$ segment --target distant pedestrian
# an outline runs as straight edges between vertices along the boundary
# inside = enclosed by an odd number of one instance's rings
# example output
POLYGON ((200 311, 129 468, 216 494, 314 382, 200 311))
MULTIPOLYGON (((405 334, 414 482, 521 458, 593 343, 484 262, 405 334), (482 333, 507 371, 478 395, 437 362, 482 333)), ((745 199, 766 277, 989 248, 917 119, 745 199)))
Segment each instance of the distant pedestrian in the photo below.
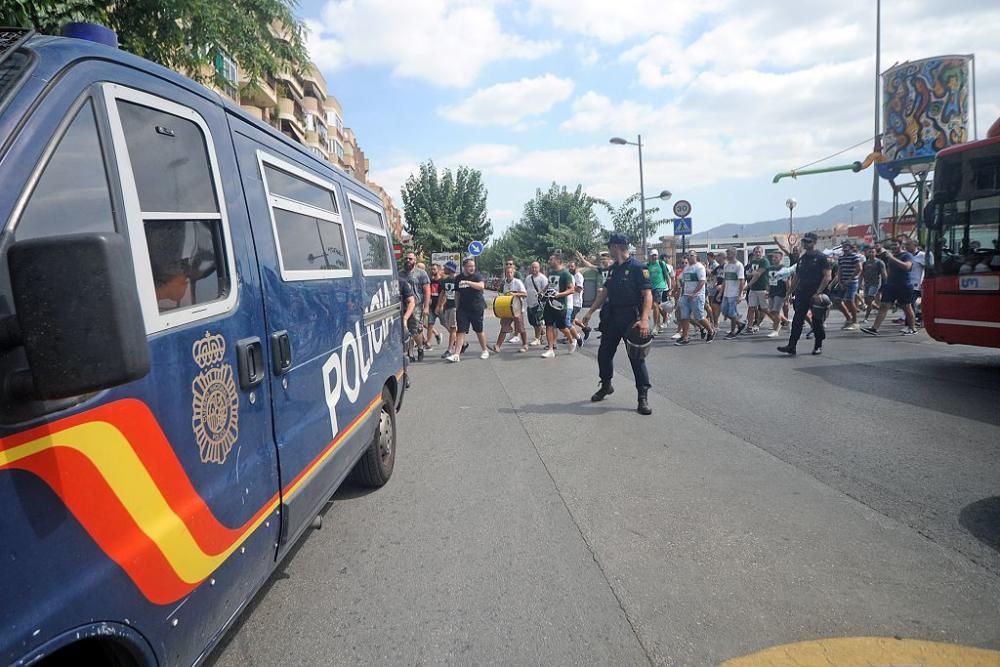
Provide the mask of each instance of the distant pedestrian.
POLYGON ((572 313, 571 297, 575 290, 575 284, 571 274, 565 269, 561 256, 554 254, 549 257, 548 287, 543 295, 544 307, 544 319, 546 327, 547 349, 541 356, 545 358, 555 358, 556 340, 556 330, 561 331, 569 342, 569 353, 575 352, 577 347, 576 337, 571 329, 572 313))
MULTIPOLYGON (((528 340, 524 328, 524 316, 520 309, 515 309, 516 316, 511 318, 501 318, 501 328, 492 351, 498 354, 507 334, 513 331, 514 335, 518 337, 521 344, 520 352, 528 352, 528 340)), ((514 276, 514 265, 512 261, 505 266, 505 274, 501 289, 501 295, 511 296, 523 303, 523 299, 527 296, 526 288, 522 280, 514 276)))
POLYGON ((734 339, 744 330, 747 324, 741 317, 739 310, 739 305, 743 300, 743 294, 746 282, 745 278, 744 265, 736 259, 735 249, 729 247, 726 251, 726 262, 724 268, 724 288, 722 300, 722 315, 730 320, 730 331, 724 338, 729 339, 734 339))
POLYGON ((448 330, 448 342, 447 349, 441 355, 442 359, 447 359, 453 354, 460 353, 457 344, 457 316, 456 312, 457 290, 457 284, 456 277, 458 266, 456 262, 449 260, 444 263, 443 270, 444 274, 441 280, 441 292, 437 306, 437 312, 441 322, 448 330))
POLYGON ((652 248, 648 254, 647 268, 649 272, 653 302, 653 331, 654 335, 661 333, 665 322, 665 317, 662 311, 662 305, 668 292, 670 275, 668 265, 659 258, 658 250, 652 248))
POLYGON ((441 265, 437 263, 433 263, 431 267, 430 278, 430 305, 426 325, 425 350, 430 350, 430 341, 432 337, 439 345, 441 341, 441 336, 436 330, 434 325, 438 321, 437 306, 440 298, 441 290, 441 281, 443 277, 443 271, 441 265))
POLYGON ((904 336, 917 334, 914 327, 913 294, 910 281, 910 272, 913 266, 913 256, 896 242, 892 241, 887 243, 888 250, 879 257, 887 266, 887 279, 882 288, 880 308, 872 327, 863 327, 861 331, 869 335, 876 336, 880 335, 879 329, 890 307, 896 305, 903 310, 905 327, 902 332, 904 336))
POLYGON ((863 261, 861 256, 857 253, 854 244, 849 241, 842 244, 843 252, 837 260, 837 275, 836 284, 832 291, 833 302, 845 316, 845 323, 841 329, 845 330, 856 330, 858 326, 857 317, 858 313, 855 298, 859 289, 863 261))
POLYGON ((490 357, 484 332, 484 319, 485 301, 483 293, 485 286, 484 279, 477 269, 474 259, 470 257, 463 261, 463 273, 457 278, 457 291, 456 306, 458 331, 456 345, 456 350, 448 360, 457 363, 464 348, 465 338, 471 328, 478 338, 482 352, 480 358, 485 360, 490 357))
POLYGON ((524 282, 526 291, 526 306, 528 323, 534 328, 534 338, 530 341, 529 346, 540 346, 542 342, 542 336, 544 332, 544 321, 543 306, 538 298, 544 293, 548 286, 548 279, 541 271, 541 264, 535 260, 529 267, 529 273, 524 282))
POLYGON ((573 277, 574 285, 574 292, 572 296, 572 310, 571 323, 574 329, 577 333, 577 345, 582 346, 587 338, 588 340, 591 331, 589 326, 584 326, 579 320, 579 314, 583 306, 583 297, 585 289, 585 276, 579 270, 575 261, 570 261, 567 266, 568 270, 573 277))
POLYGON ((873 247, 865 251, 866 259, 862 266, 862 286, 866 311, 862 322, 867 323, 874 305, 877 310, 881 288, 887 278, 887 268, 884 262, 876 256, 876 251, 873 247))
POLYGON ((770 264, 767 270, 768 292, 768 303, 767 312, 772 322, 772 331, 766 335, 772 339, 780 336, 784 318, 783 311, 787 295, 787 277, 784 273, 788 270, 783 266, 783 254, 781 250, 776 250, 771 253, 770 264))
POLYGON ((746 281, 749 290, 748 297, 748 333, 758 333, 759 325, 768 309, 768 291, 767 272, 771 262, 764 256, 763 246, 756 246, 753 250, 747 269, 750 273, 746 281))
POLYGON ((410 282, 413 289, 416 305, 414 316, 420 325, 417 333, 413 335, 413 341, 417 351, 417 360, 423 360, 425 343, 424 329, 428 320, 430 304, 430 279, 426 271, 418 266, 415 253, 409 252, 404 259, 404 270, 398 273, 399 278, 410 282))
POLYGON ((690 251, 686 257, 687 265, 681 273, 679 301, 680 316, 682 321, 682 336, 674 344, 683 346, 689 344, 689 331, 691 322, 695 322, 705 333, 705 342, 710 343, 714 340, 715 332, 711 324, 706 317, 705 306, 707 274, 704 266, 700 263, 696 252, 690 251))
POLYGON ((798 260, 795 272, 789 284, 789 291, 793 296, 793 316, 789 341, 786 345, 777 348, 780 352, 795 356, 797 343, 801 336, 807 313, 812 310, 812 327, 814 335, 814 355, 821 354, 825 335, 824 321, 826 314, 825 309, 829 300, 824 293, 832 278, 832 268, 828 259, 816 249, 817 235, 811 231, 803 235, 801 242, 803 251, 798 260))

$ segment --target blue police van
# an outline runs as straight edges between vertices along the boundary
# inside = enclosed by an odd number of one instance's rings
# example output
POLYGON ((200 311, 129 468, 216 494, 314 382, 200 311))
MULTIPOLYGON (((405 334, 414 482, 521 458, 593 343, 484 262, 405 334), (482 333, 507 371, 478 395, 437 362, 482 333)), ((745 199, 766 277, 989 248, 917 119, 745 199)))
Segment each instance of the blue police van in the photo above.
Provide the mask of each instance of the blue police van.
POLYGON ((381 200, 359 183, 207 89, 158 65, 96 42, 3 30, 0 39, 0 508, 0 665, 186 665, 201 662, 348 475, 371 487, 387 483, 396 460, 396 420, 406 384, 398 284, 381 200))

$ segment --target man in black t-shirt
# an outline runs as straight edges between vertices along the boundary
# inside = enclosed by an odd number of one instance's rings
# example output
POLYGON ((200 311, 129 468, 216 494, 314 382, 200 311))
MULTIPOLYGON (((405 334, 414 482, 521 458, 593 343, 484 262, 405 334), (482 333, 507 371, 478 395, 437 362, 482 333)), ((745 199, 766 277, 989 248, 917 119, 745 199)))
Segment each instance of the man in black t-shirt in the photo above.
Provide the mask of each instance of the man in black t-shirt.
POLYGON ((830 300, 824 293, 832 278, 832 268, 828 259, 816 249, 817 236, 810 231, 802 236, 801 243, 804 251, 800 256, 788 289, 793 295, 793 305, 794 313, 789 341, 786 345, 777 348, 780 352, 794 356, 807 313, 812 310, 812 326, 815 339, 813 355, 821 354, 825 338, 824 321, 826 314, 826 306, 824 302, 830 300))
POLYGON ((436 309, 439 320, 448 329, 448 345, 446 350, 442 353, 441 358, 446 359, 459 350, 455 345, 457 338, 457 323, 456 310, 457 288, 456 274, 459 266, 453 261, 448 259, 443 268, 444 275, 440 281, 441 287, 436 309))
POLYGON ((408 279, 400 278, 398 281, 400 296, 400 303, 404 343, 404 348, 410 361, 416 361, 413 352, 414 341, 413 336, 420 331, 420 323, 418 319, 414 317, 416 305, 412 284, 408 279))
POLYGON ((465 339, 471 326, 479 341, 482 351, 480 358, 485 360, 489 358, 489 353, 485 336, 483 329, 484 323, 485 300, 483 294, 485 283, 483 278, 476 268, 475 260, 471 257, 465 259, 463 263, 463 272, 457 279, 456 304, 457 326, 458 330, 455 350, 447 359, 454 363, 459 362, 465 339))

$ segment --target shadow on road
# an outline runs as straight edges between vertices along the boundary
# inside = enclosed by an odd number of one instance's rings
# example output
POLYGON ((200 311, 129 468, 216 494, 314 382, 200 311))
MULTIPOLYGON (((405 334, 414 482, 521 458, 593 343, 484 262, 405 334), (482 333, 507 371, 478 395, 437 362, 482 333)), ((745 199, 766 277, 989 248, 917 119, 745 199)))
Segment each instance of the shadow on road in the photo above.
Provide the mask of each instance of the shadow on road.
POLYGON ((996 551, 1000 551, 1000 496, 994 496, 971 503, 962 509, 959 516, 959 523, 982 543, 996 551))
POLYGON ((843 363, 794 369, 798 372, 812 375, 839 387, 923 408, 1000 427, 1000 411, 996 408, 1000 399, 1000 359, 977 355, 969 358, 953 357, 920 358, 904 361, 884 361, 868 363, 843 363))
MULTIPOLYGON (((538 414, 542 415, 569 414, 588 416, 605 414, 618 411, 625 411, 630 412, 634 411, 634 406, 620 405, 615 405, 614 402, 621 390, 616 389, 616 396, 604 402, 594 403, 587 400, 570 403, 529 404, 516 408, 499 408, 499 412, 505 414, 538 414)), ((629 399, 631 403, 635 398, 634 392, 629 399)))

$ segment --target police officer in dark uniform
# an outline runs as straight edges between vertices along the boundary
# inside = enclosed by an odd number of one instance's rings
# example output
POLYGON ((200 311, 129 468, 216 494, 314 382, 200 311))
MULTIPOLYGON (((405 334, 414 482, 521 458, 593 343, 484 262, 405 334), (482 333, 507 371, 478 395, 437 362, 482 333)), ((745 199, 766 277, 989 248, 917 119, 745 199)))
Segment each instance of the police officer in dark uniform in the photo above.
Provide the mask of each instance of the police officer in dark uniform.
POLYGON ((829 260, 816 249, 817 235, 808 231, 801 239, 803 250, 796 265, 796 269, 790 280, 789 293, 793 295, 794 314, 788 344, 776 348, 780 352, 795 356, 797 343, 801 335, 807 312, 812 311, 811 319, 814 336, 814 349, 812 354, 817 355, 822 353, 822 347, 825 336, 824 321, 830 301, 828 296, 824 293, 831 280, 832 270, 829 260))
POLYGON ((629 240, 624 234, 612 233, 609 239, 609 250, 614 263, 610 268, 606 281, 582 321, 585 326, 595 311, 601 308, 600 330, 602 334, 598 355, 600 387, 591 400, 597 402, 612 394, 613 359, 621 340, 626 339, 626 348, 635 379, 638 395, 637 413, 645 415, 651 414, 647 395, 650 385, 645 359, 651 340, 648 323, 652 305, 652 291, 646 266, 628 255, 629 240))

